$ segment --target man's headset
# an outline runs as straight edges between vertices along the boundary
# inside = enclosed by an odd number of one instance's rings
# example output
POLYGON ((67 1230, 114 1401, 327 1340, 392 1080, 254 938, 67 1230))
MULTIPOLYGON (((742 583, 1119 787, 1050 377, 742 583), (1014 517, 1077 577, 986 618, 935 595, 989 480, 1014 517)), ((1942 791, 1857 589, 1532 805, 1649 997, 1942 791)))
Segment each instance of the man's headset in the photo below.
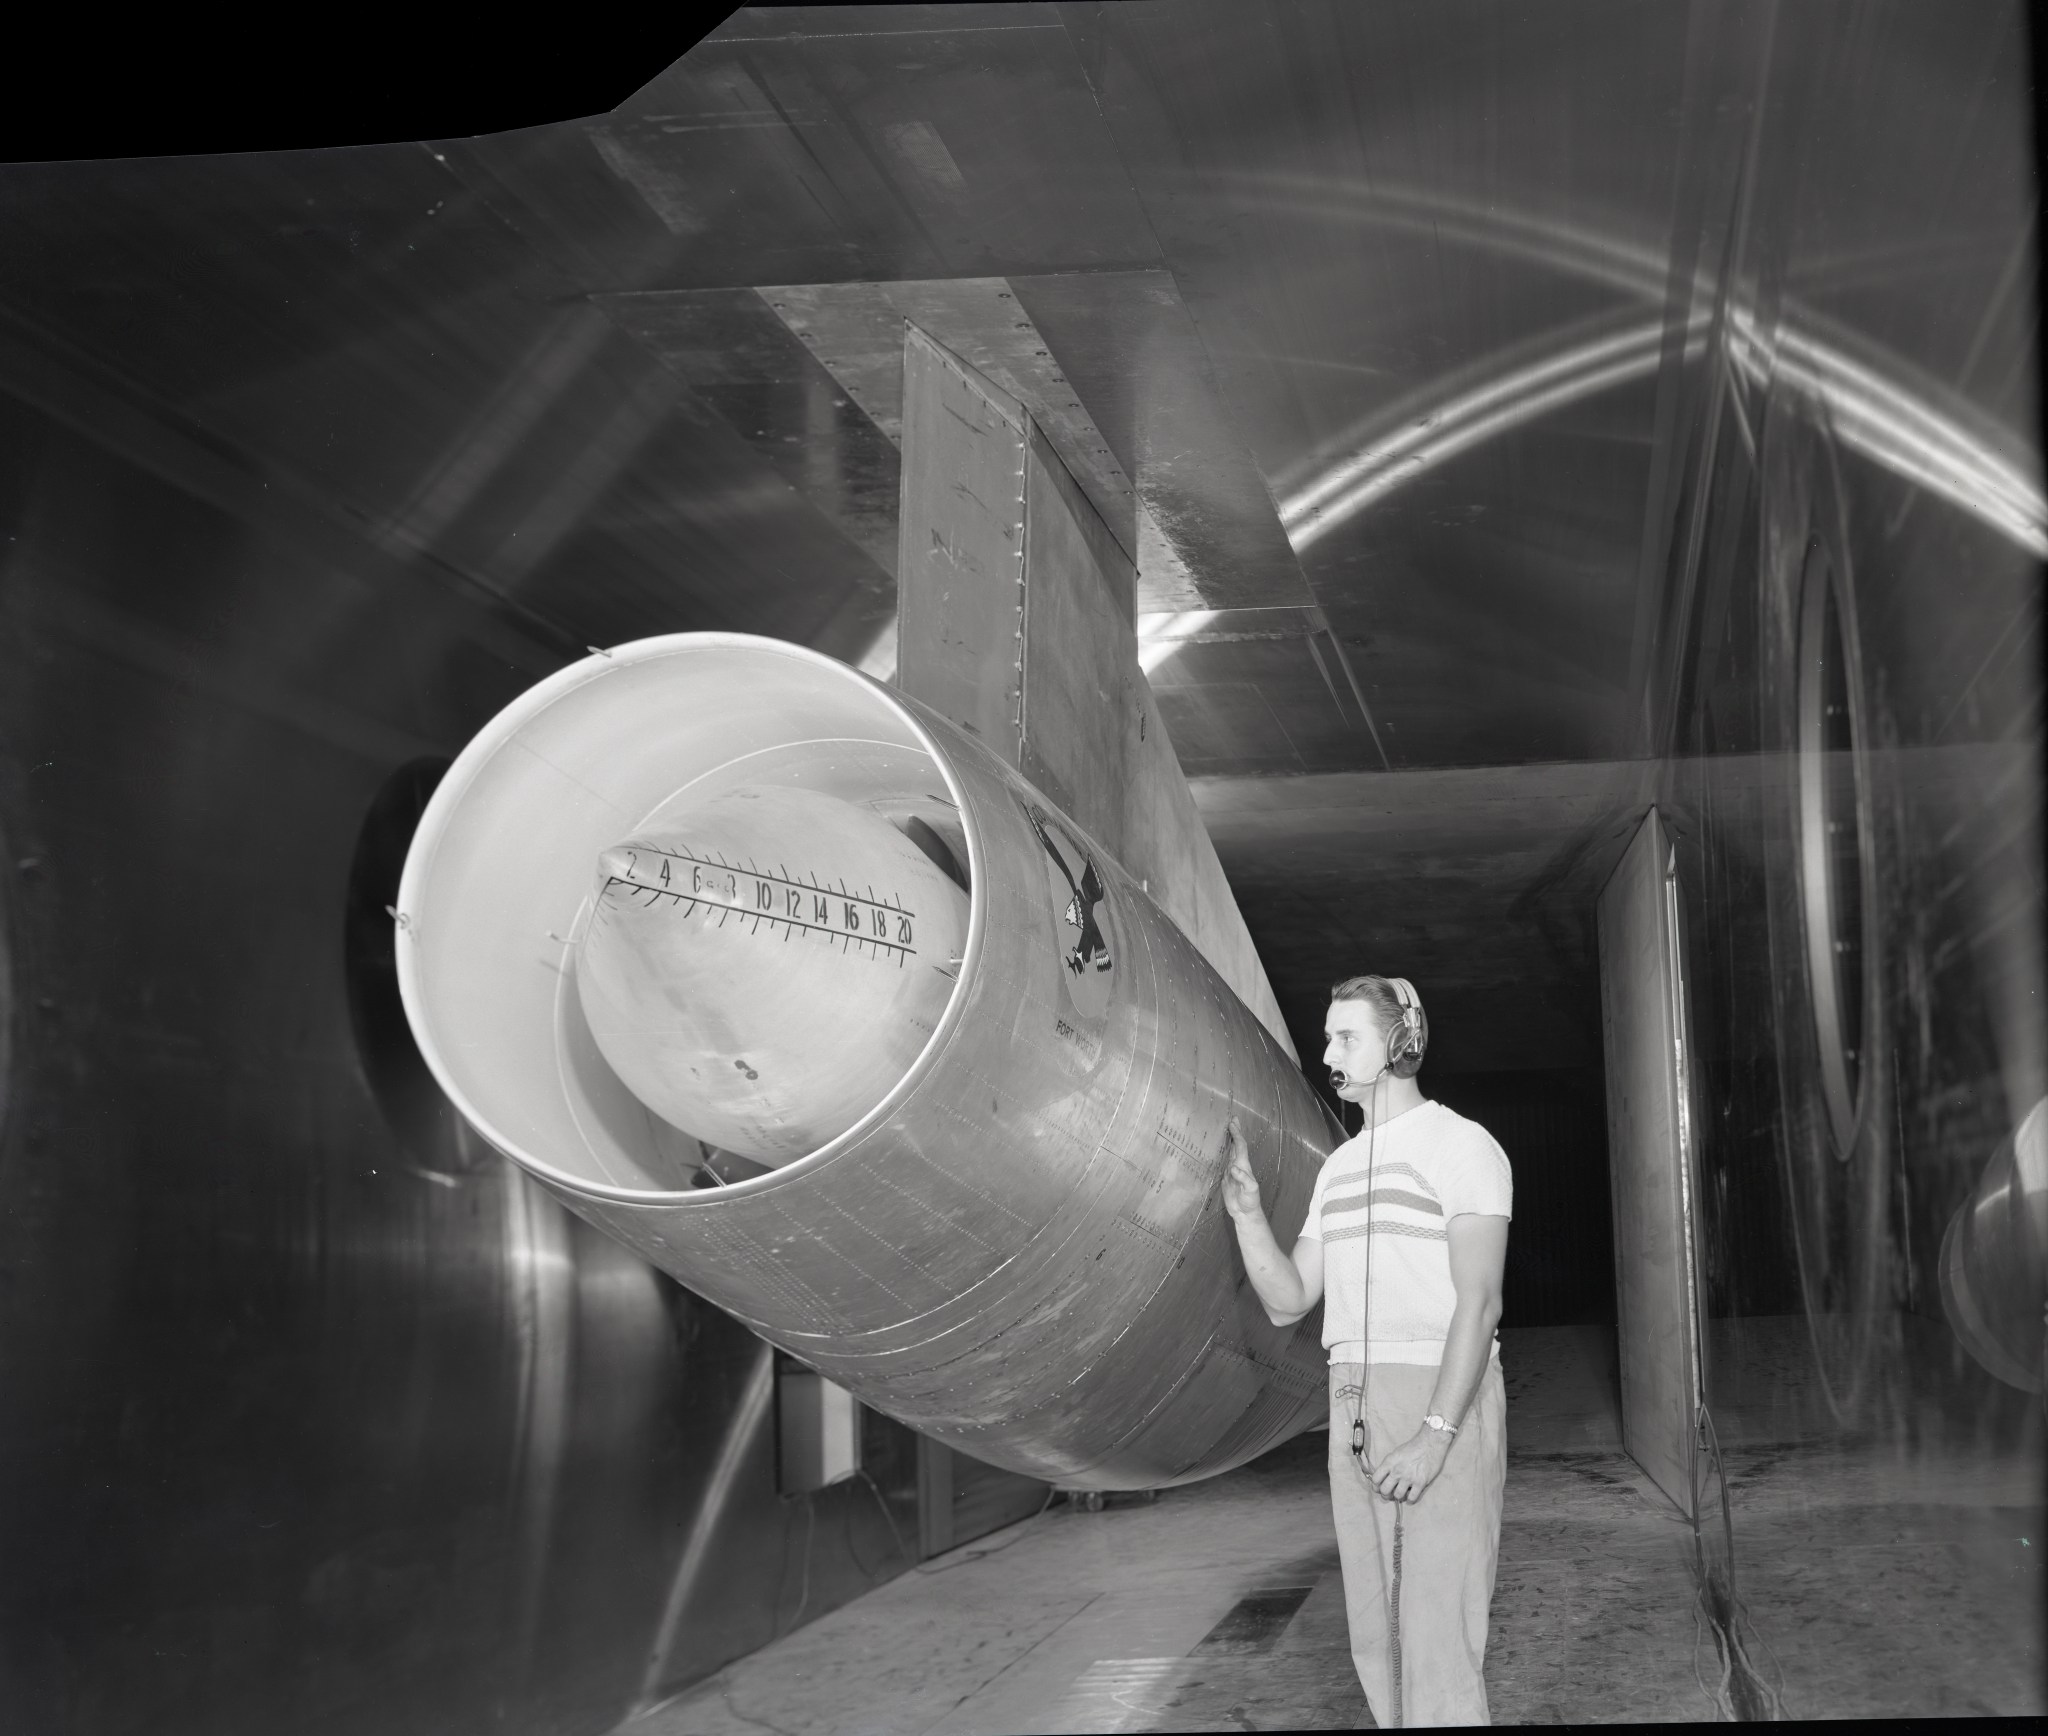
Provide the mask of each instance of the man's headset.
MULTIPOLYGON (((1413 985, 1405 978, 1386 979, 1401 1006, 1400 1014, 1388 1031, 1385 1062, 1380 1071, 1404 1079, 1414 1077, 1422 1064, 1428 1040, 1428 1019, 1413 985)), ((1349 1081, 1341 1070, 1332 1070, 1332 1079, 1340 1085, 1349 1081)))
POLYGON ((1417 994, 1410 982, 1404 978, 1388 979, 1402 1005, 1402 1014, 1388 1032, 1386 1067, 1396 1077, 1411 1078, 1420 1070, 1428 1039, 1428 1021, 1417 994))

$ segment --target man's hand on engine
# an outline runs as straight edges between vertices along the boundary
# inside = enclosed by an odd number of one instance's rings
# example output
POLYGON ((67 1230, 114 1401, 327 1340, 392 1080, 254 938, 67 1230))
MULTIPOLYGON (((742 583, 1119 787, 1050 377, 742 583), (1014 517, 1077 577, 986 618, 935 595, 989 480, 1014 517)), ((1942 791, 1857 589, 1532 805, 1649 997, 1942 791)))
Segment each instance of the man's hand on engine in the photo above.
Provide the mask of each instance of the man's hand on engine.
POLYGON ((1222 1184, 1222 1195, 1225 1208, 1233 1218, 1241 1221, 1263 1215, 1259 1186, 1250 1166, 1248 1146, 1238 1121, 1234 1115, 1229 1121, 1226 1134, 1226 1164, 1222 1184))

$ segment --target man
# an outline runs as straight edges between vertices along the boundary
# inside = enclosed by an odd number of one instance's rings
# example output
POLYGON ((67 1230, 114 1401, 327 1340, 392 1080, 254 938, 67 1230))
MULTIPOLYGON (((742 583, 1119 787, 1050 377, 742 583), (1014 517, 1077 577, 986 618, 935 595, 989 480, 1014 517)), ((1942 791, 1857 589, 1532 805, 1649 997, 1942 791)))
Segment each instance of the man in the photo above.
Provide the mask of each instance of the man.
POLYGON ((1242 1129, 1231 1121, 1223 1191, 1251 1282, 1276 1325, 1300 1320, 1322 1299, 1331 1384, 1329 1471, 1354 1662, 1379 1725, 1488 1723, 1483 1667, 1504 1486, 1504 1396, 1495 1337, 1512 1197, 1506 1154, 1481 1126, 1424 1097, 1414 1078, 1427 1040, 1427 1019, 1406 980, 1363 975, 1335 985, 1327 1018, 1325 1062, 1340 1098, 1361 1108, 1363 1128, 1325 1161, 1292 1255, 1280 1249, 1263 1210, 1242 1129))

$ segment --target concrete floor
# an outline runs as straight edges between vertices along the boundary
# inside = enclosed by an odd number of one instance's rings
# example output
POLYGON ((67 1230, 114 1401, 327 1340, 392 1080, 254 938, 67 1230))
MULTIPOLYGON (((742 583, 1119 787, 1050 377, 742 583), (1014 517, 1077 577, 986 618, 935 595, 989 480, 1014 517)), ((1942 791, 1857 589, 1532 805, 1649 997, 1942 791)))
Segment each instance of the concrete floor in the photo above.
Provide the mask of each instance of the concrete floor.
MULTIPOLYGON (((2007 1406, 2017 1437, 1987 1441, 1982 1422, 1863 1445, 1820 1430, 1782 1381, 1754 1404, 1729 1403, 1723 1441, 1735 1534, 1734 1669, 1699 1592, 1693 1529, 1620 1450, 1611 1330, 1562 1328, 1502 1332, 1511 1455, 1486 1678, 1495 1722, 1711 1721, 1737 1711, 1816 1717, 2042 1713, 2044 1709, 2039 1407, 2007 1406)), ((1019 1736, 1082 1731, 1347 1729, 1371 1724, 1350 1663, 1318 1432, 1224 1478, 1092 1514, 1063 1505, 912 1572, 725 1669, 628 1728, 633 1736, 1019 1736)), ((1772 1343, 1751 1321, 1745 1351, 1769 1363, 1772 1343)), ((1780 1360, 1799 1379, 1788 1326, 1780 1360)))

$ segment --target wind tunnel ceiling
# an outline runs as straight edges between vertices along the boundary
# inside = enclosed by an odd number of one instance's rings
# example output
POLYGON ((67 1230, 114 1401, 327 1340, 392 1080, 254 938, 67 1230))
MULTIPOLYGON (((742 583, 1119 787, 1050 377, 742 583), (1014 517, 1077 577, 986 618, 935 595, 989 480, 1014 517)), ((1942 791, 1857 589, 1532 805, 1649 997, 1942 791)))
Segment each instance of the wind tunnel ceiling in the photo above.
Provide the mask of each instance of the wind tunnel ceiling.
POLYGON ((1216 612, 1154 676, 1188 770, 1268 773, 1572 759, 1611 752, 1622 726, 1653 402, 1650 373, 1425 469, 1403 436, 1521 362, 1656 315, 1662 277, 1618 285, 1545 236, 1589 234, 1653 259, 1667 237, 1684 14, 1672 7, 1138 6, 753 10, 739 12, 596 135, 603 159, 687 244, 662 287, 605 298, 607 311, 672 364, 820 510, 890 562, 894 475, 888 405, 904 316, 1020 389, 1139 566, 1141 611, 1216 612), (850 455, 844 468, 822 464, 811 432, 831 416, 850 455))
MULTIPOLYGON (((563 653, 656 631, 712 627, 774 633, 883 668, 893 599, 901 320, 907 316, 1020 393, 1138 564, 1154 687, 1285 1003, 1313 997, 1331 947, 1406 937, 1414 975, 1516 932, 1535 976, 1590 980, 1585 849, 1616 822, 1592 769, 1638 752, 1649 494, 1689 86, 1713 12, 1639 0, 1376 4, 1164 0, 1160 3, 744 8, 611 115, 473 140, 182 160, 24 165, 0 175, 0 379, 125 438, 179 488, 220 489, 220 451, 239 452, 310 521, 361 527, 389 559, 376 584, 454 583, 500 595, 563 653), (1368 847, 1376 890, 1340 924, 1318 914, 1368 847), (1537 863, 1580 862, 1548 909, 1527 903, 1537 863), (1276 808, 1249 781, 1306 773, 1331 780, 1276 808), (1458 817, 1433 831, 1381 823, 1437 807, 1458 817), (1587 766, 1504 782, 1485 767, 1587 766), (1375 806, 1370 773, 1413 779, 1375 806)), ((1795 291, 1812 326, 1911 357, 1927 378, 1967 378, 1989 315, 1953 298, 2023 258, 2033 194, 2024 105, 1987 99, 2012 35, 1933 6, 1864 8, 1838 48, 1868 119, 1811 147, 1855 156, 1854 199, 1795 291)), ((1974 393, 1994 422, 2026 425, 2029 357, 1974 393)), ((1594 1034, 1489 1050, 1531 1065, 1595 1060, 1594 1034)), ((451 667, 448 679, 515 686, 543 671, 451 667)), ((247 632, 307 634, 286 600, 247 632)), ((147 598, 174 631, 206 598, 147 598)), ((1554 1008, 1530 1001, 1502 1026, 1555 1028, 1554 1008)), ((111 601, 80 575, 80 619, 111 601)))

